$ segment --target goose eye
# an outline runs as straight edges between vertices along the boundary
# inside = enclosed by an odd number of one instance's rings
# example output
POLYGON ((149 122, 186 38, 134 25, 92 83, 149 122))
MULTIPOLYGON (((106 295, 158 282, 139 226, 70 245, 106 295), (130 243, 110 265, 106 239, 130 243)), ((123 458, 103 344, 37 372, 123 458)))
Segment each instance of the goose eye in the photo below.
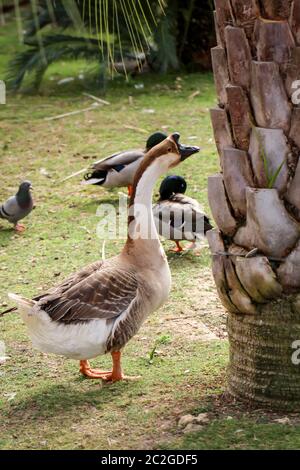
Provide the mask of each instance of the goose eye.
POLYGON ((169 154, 172 150, 172 148, 170 146, 168 149, 169 154))

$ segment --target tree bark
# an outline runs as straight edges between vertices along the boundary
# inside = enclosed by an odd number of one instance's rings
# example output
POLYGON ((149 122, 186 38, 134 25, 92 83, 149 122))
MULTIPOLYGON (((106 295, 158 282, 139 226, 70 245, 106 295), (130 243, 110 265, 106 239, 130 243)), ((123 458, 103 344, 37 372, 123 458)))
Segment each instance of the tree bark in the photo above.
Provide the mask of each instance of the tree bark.
POLYGON ((263 306, 258 315, 239 315, 229 312, 228 321, 228 332, 230 339, 230 362, 228 372, 228 387, 231 394, 238 398, 274 409, 288 409, 292 411, 300 408, 300 366, 292 363, 292 356, 295 351, 293 347, 294 342, 300 339, 300 311, 296 311, 294 297, 279 299, 263 306))
POLYGON ((228 371, 228 390, 235 397, 261 406, 285 409, 300 409, 300 346, 300 111, 300 103, 293 98, 300 82, 300 0, 215 0, 215 20, 218 45, 212 52, 214 74, 219 105, 211 111, 213 129, 220 160, 221 173, 209 178, 209 203, 218 228, 208 234, 213 262, 213 273, 220 299, 228 313, 228 331, 230 346, 230 361, 228 371))

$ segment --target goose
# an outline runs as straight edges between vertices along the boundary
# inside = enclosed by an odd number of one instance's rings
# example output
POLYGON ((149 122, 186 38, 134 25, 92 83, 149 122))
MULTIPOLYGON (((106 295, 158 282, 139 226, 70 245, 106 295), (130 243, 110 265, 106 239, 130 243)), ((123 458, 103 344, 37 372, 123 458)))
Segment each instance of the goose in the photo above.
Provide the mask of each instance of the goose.
MULTIPOLYGON (((135 174, 141 162, 148 150, 149 150, 166 139, 167 135, 161 132, 156 132, 149 137, 146 143, 146 149, 122 151, 94 163, 91 168, 84 176, 83 185, 95 185, 102 186, 106 188, 123 187, 127 185, 129 197, 132 192, 132 186, 135 174)), ((64 179, 64 181, 87 171, 87 169, 84 169, 64 179)))
POLYGON ((192 249, 196 248, 196 242, 210 230, 213 228, 207 216, 204 214, 198 201, 185 195, 187 184, 184 178, 175 175, 166 177, 161 184, 159 191, 160 195, 160 200, 153 206, 153 212, 158 232, 166 238, 175 242, 176 246, 172 251, 179 253, 183 251, 180 241, 185 240, 193 242, 187 249, 192 249))
POLYGON ((20 185, 18 191, 15 195, 10 197, 7 201, 0 205, 0 218, 5 219, 14 225, 14 229, 18 232, 23 232, 26 227, 18 222, 23 219, 31 213, 34 208, 34 204, 31 192, 33 188, 30 181, 23 181, 20 185))
POLYGON ((123 249, 119 255, 103 261, 97 261, 72 275, 60 285, 31 300, 15 294, 8 295, 16 303, 27 328, 34 347, 45 353, 52 353, 80 361, 80 373, 89 378, 113 382, 125 379, 121 365, 122 350, 129 340, 136 334, 147 317, 167 300, 171 286, 171 276, 168 262, 155 227, 152 210, 152 195, 154 186, 158 178, 185 159, 199 151, 199 147, 187 147, 179 143, 180 135, 175 132, 161 143, 149 150, 141 162, 135 177, 129 205, 128 230, 128 237, 123 249), (103 371, 91 368, 88 360, 107 353, 112 353, 112 371, 103 371), (146 232, 152 235, 146 237, 146 232))

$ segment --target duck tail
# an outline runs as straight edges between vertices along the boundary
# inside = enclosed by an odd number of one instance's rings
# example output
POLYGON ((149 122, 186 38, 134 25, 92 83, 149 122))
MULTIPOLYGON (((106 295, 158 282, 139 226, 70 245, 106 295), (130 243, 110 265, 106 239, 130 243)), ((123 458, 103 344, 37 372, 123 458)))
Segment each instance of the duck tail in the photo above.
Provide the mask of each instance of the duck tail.
POLYGON ((105 179, 106 178, 89 178, 91 179, 84 180, 80 183, 83 185, 102 185, 104 183, 105 179))
POLYGON ((107 175, 107 171, 105 170, 95 170, 84 175, 84 179, 81 183, 81 184, 86 185, 101 185, 105 182, 107 175))
POLYGON ((204 233, 206 236, 206 233, 214 228, 211 224, 209 218, 206 216, 204 216, 204 233))

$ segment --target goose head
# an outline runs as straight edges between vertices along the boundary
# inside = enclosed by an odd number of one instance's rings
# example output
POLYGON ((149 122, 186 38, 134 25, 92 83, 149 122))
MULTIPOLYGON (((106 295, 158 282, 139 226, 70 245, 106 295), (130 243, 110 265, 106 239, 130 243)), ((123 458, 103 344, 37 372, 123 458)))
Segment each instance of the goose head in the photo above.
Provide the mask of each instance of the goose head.
POLYGON ((201 148, 194 146, 187 146, 180 143, 180 133, 173 133, 157 145, 150 149, 147 153, 141 166, 141 169, 144 170, 153 165, 161 168, 161 174, 178 165, 185 160, 194 154, 199 152, 201 148))
POLYGON ((144 191, 146 184, 153 185, 158 178, 169 171, 170 169, 175 167, 192 155, 199 152, 200 148, 187 146, 180 143, 180 134, 174 133, 165 139, 159 144, 150 149, 146 154, 139 168, 136 173, 133 187, 134 189, 134 196, 136 191, 137 186, 139 186, 140 191, 144 191))

